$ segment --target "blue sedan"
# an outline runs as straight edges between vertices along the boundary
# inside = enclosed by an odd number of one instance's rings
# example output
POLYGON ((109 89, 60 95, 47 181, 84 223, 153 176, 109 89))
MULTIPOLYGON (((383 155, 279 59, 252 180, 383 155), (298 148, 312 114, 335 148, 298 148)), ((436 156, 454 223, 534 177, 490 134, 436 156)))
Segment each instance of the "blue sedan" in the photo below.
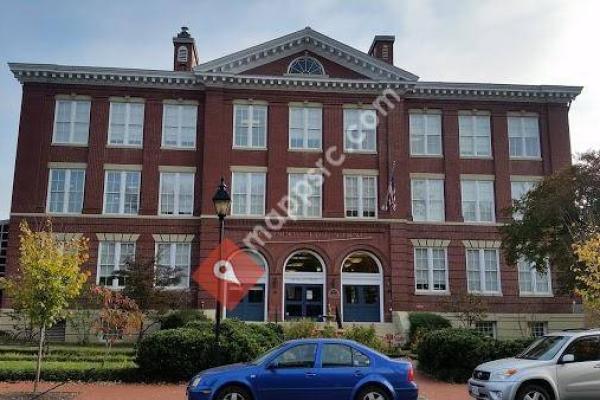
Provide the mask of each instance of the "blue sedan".
POLYGON ((265 354, 251 363, 230 365, 203 371, 192 379, 188 386, 188 400, 383 400, 416 400, 418 396, 418 388, 414 380, 414 372, 411 362, 393 360, 371 349, 353 341, 333 339, 308 339, 287 342, 265 354))

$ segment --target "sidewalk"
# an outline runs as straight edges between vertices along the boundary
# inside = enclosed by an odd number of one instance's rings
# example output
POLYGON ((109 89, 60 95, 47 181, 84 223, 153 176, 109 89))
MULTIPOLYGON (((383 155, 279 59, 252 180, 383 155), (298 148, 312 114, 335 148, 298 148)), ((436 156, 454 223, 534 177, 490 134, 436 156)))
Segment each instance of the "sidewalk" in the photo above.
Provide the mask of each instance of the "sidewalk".
MULTIPOLYGON (((185 399, 185 385, 124 384, 106 383, 69 383, 55 390, 59 392, 77 392, 76 400, 165 400, 185 399)), ((436 381, 417 373, 416 380, 419 385, 421 398, 428 400, 469 400, 465 385, 450 384, 436 381)), ((31 391, 33 382, 18 382, 12 383, 0 382, 0 400, 4 394, 10 393, 31 391)), ((56 383, 41 383, 41 389, 45 390, 56 385, 56 383)))

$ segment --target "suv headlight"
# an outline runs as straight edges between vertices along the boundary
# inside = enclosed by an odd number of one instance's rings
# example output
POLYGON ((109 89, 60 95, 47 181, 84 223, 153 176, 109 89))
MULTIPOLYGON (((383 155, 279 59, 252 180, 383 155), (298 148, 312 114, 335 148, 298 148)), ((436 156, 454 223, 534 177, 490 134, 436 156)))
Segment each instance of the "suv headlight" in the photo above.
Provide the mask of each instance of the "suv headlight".
POLYGON ((490 380, 492 381, 499 380, 507 380, 511 378, 518 373, 518 370, 514 368, 508 368, 510 369, 506 369, 498 371, 497 371, 491 374, 490 380))
POLYGON ((200 383, 202 379, 202 377, 201 376, 197 376, 195 377, 194 377, 190 385, 192 387, 197 387, 200 383))

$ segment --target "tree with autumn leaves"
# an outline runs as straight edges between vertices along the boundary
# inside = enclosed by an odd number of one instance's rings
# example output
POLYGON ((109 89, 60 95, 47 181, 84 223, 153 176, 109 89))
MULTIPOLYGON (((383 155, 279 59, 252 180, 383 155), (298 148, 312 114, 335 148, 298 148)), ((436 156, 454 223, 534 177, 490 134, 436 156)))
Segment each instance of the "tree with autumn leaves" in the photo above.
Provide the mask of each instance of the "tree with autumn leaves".
POLYGON ((39 329, 39 339, 34 392, 36 392, 40 377, 43 352, 46 330, 65 317, 68 309, 78 297, 90 274, 81 270, 82 265, 88 260, 88 240, 84 238, 72 238, 68 240, 61 240, 53 233, 51 221, 47 221, 42 229, 38 231, 32 230, 26 221, 20 223, 20 253, 17 273, 9 279, 1 278, 0 285, 4 288, 11 299, 14 309, 27 315, 33 327, 39 329))

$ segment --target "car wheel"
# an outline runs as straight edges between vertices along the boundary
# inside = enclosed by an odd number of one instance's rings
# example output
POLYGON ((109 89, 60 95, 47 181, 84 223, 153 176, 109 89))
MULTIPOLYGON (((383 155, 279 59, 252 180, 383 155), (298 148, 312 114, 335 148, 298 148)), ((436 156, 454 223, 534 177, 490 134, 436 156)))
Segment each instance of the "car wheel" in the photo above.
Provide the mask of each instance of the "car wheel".
POLYGON ((528 384, 519 389, 516 400, 551 400, 553 399, 547 389, 542 386, 533 384, 528 384))
POLYGON ((232 386, 228 386, 219 391, 218 396, 217 394, 216 400, 252 400, 252 397, 248 390, 242 387, 238 386, 232 386))
POLYGON ((383 389, 376 386, 369 386, 362 389, 357 396, 356 400, 390 400, 389 394, 383 389))

